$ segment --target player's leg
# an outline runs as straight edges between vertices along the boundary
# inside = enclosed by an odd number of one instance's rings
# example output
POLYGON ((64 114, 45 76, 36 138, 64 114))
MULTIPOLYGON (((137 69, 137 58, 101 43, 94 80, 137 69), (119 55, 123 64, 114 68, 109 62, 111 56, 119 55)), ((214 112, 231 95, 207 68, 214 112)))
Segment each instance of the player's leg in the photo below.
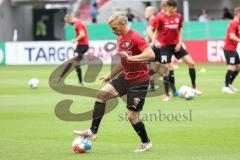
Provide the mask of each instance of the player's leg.
POLYGON ((163 64, 166 69, 164 73, 163 74, 163 82, 165 91, 165 95, 162 101, 166 101, 165 102, 170 100, 169 89, 170 85, 169 87, 169 72, 171 68, 171 64, 172 56, 173 55, 175 51, 175 47, 172 45, 170 46, 165 46, 161 48, 160 57, 160 63, 163 64))
POLYGON ((73 58, 69 60, 68 60, 67 64, 60 75, 60 79, 62 79, 71 68, 74 62, 74 58, 73 58))
POLYGON ((75 52, 77 52, 78 56, 77 54, 77 57, 74 58, 74 67, 78 77, 79 83, 81 84, 83 83, 82 76, 82 70, 80 66, 80 62, 83 58, 83 56, 87 51, 89 47, 87 46, 89 45, 78 45, 75 52))
MULTIPOLYGON (((153 66, 151 66, 151 68, 149 70, 149 75, 152 76, 156 73, 159 73, 161 75, 164 73, 160 71, 160 69, 161 65, 159 63, 155 62, 153 66)), ((165 72, 165 71, 164 70, 164 72, 165 72)))
POLYGON ((175 55, 177 59, 182 59, 182 60, 189 68, 189 75, 191 80, 192 88, 196 91, 194 92, 198 95, 201 95, 202 93, 202 91, 198 90, 196 84, 196 76, 195 63, 193 59, 192 58, 182 46, 180 50, 181 51, 176 52, 175 55))
POLYGON ((184 63, 188 65, 189 69, 189 75, 191 80, 192 86, 192 87, 197 95, 201 95, 203 94, 202 91, 201 92, 198 88, 197 90, 196 81, 196 76, 195 63, 190 55, 187 55, 182 58, 182 59, 184 63))
POLYGON ((164 66, 166 69, 165 73, 163 73, 163 82, 165 91, 165 95, 162 101, 166 101, 165 102, 170 100, 169 90, 170 86, 169 83, 170 85, 169 80, 169 72, 171 67, 171 63, 166 63, 168 64, 164 64, 164 66))
POLYGON ((136 112, 134 111, 128 110, 128 118, 130 122, 136 133, 137 133, 141 140, 141 144, 140 145, 134 152, 141 152, 149 150, 152 146, 152 143, 150 141, 149 137, 148 137, 146 129, 144 123, 140 120, 139 113, 140 112, 136 112))
POLYGON ((233 88, 233 84, 232 86, 233 82, 239 73, 240 69, 240 61, 238 53, 234 54, 236 55, 236 61, 235 70, 233 75, 231 79, 230 85, 229 86, 232 91, 236 92, 240 91, 234 87, 233 88))
POLYGON ((145 151, 151 148, 152 147, 152 143, 151 143, 149 138, 148 137, 146 129, 144 124, 140 119, 139 113, 143 108, 145 100, 145 97, 147 93, 148 85, 148 81, 136 85, 128 85, 129 87, 127 94, 127 102, 128 114, 128 118, 134 129, 140 138, 142 143, 141 144, 135 151, 136 152, 140 152, 145 151))
POLYGON ((90 129, 85 130, 81 131, 75 131, 73 132, 75 135, 87 137, 92 140, 95 140, 96 136, 97 135, 100 123, 104 115, 106 106, 106 101, 110 99, 114 98, 118 96, 118 93, 114 87, 109 83, 107 83, 98 93, 96 97, 96 99, 93 110, 93 114, 92 121, 90 129))
POLYGON ((82 82, 82 74, 80 66, 80 62, 82 59, 83 55, 88 49, 88 45, 78 45, 76 49, 75 50, 75 54, 77 54, 77 56, 68 60, 66 67, 63 70, 63 71, 60 76, 60 79, 62 79, 71 68, 73 65, 78 75, 79 82, 82 82))
POLYGON ((196 86, 196 76, 195 63, 191 57, 190 55, 187 55, 183 57, 182 60, 189 68, 189 74, 191 81, 192 85, 192 89, 193 87, 195 90, 196 86))
MULTIPOLYGON (((160 51, 161 49, 154 46, 153 45, 152 50, 154 51, 155 57, 155 61, 154 59, 155 63, 153 65, 149 65, 148 71, 149 69, 149 75, 151 76, 155 74, 157 71, 158 73, 159 68, 156 64, 157 61, 159 61, 159 57, 160 51)), ((150 80, 151 82, 151 79, 150 80)))
POLYGON ((95 140, 101 120, 105 112, 106 105, 106 101, 113 98, 117 97, 118 95, 121 96, 127 93, 126 84, 124 80, 124 78, 122 74, 121 73, 118 77, 112 80, 108 83, 101 89, 97 95, 96 100, 93 111, 93 118, 92 123, 90 129, 89 129, 82 131, 74 131, 74 134, 81 136, 87 137, 93 140, 95 140))
POLYGON ((222 92, 225 93, 234 93, 234 91, 230 88, 231 86, 232 76, 233 78, 236 67, 235 65, 228 65, 227 67, 227 71, 225 77, 225 87, 223 87, 222 92))
POLYGON ((82 70, 80 66, 80 61, 82 60, 82 56, 80 57, 79 55, 74 61, 74 67, 78 77, 79 83, 82 84, 83 83, 82 76, 82 70))
POLYGON ((226 61, 227 67, 227 71, 225 75, 225 85, 222 90, 223 93, 231 93, 229 94, 235 93, 230 87, 232 79, 234 78, 232 78, 234 75, 235 70, 236 72, 236 59, 235 55, 233 51, 230 51, 224 50, 224 53, 226 61))
MULTIPOLYGON (((155 89, 154 76, 155 75, 151 74, 149 80, 150 78, 150 84, 149 89, 150 91, 154 91, 155 89)), ((152 70, 151 69, 155 67, 155 66, 154 62, 149 62, 148 66, 148 70, 152 70)), ((150 72, 151 71, 149 71, 149 72, 150 72)))
POLYGON ((230 83, 231 85, 239 73, 240 69, 240 65, 238 65, 240 64, 236 65, 236 70, 235 68, 234 75, 232 76, 231 83, 230 83))
POLYGON ((175 83, 174 68, 173 63, 171 63, 171 66, 169 72, 169 84, 172 90, 173 94, 173 96, 177 96, 177 91, 176 90, 175 83))

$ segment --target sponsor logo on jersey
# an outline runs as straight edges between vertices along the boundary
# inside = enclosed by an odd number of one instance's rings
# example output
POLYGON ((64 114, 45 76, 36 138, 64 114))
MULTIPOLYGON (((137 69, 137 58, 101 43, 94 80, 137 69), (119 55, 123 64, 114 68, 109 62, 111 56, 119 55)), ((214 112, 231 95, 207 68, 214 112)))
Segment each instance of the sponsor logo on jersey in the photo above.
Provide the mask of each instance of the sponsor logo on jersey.
POLYGON ((126 50, 130 49, 133 45, 131 41, 125 41, 121 43, 120 46, 121 49, 126 50))

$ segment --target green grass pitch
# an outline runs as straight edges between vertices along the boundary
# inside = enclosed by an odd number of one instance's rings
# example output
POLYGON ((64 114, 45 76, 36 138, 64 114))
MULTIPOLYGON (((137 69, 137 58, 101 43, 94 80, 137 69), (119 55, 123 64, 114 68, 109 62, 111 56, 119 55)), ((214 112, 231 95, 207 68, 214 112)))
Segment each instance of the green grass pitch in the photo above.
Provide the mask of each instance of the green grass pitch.
MULTIPOLYGON (((73 154, 71 147, 71 143, 74 138, 72 131, 78 129, 87 129, 90 125, 90 121, 82 122, 66 122, 58 119, 54 113, 55 105, 60 101, 64 99, 73 99, 74 101, 71 111, 75 113, 83 112, 92 108, 94 103, 94 98, 78 96, 64 95, 51 90, 48 83, 49 76, 56 66, 0 66, 0 160, 78 160, 83 159, 90 160, 125 159, 174 160, 235 160, 240 159, 240 93, 232 95, 222 94, 221 91, 223 84, 226 68, 224 64, 206 65, 202 64, 197 66, 197 84, 205 94, 189 101, 179 98, 174 98, 167 103, 161 102, 161 96, 147 98, 143 112, 149 115, 160 111, 165 114, 171 115, 182 114, 187 114, 191 111, 191 120, 181 121, 155 120, 157 121, 144 121, 150 138, 153 143, 152 150, 142 153, 134 153, 133 151, 141 142, 128 121, 121 119, 126 111, 125 105, 121 99, 117 108, 113 111, 105 116, 101 124, 97 141, 93 143, 91 152, 87 154, 73 154), (29 79, 34 77, 38 78, 41 83, 40 88, 35 90, 29 88, 27 84, 29 79), (205 68, 207 72, 203 73, 199 72, 201 68, 205 68)), ((175 72, 177 86, 186 85, 190 86, 190 81, 187 68, 182 64, 175 72)), ((77 84, 77 77, 73 71, 67 80, 68 83, 77 84)), ((84 85, 94 88, 100 88, 102 83, 98 80, 94 83, 84 85)), ((103 75, 109 71, 109 67, 105 66, 99 75, 103 75)), ((239 77, 235 81, 235 86, 240 88, 239 77)))

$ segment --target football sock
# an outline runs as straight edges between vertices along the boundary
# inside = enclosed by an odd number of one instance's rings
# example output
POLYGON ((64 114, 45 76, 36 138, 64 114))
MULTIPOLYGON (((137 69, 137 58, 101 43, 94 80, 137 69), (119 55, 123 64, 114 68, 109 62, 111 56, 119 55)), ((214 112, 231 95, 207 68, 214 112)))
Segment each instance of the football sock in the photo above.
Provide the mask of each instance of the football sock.
POLYGON ((64 69, 60 76, 61 78, 71 69, 72 65, 71 63, 68 63, 64 69))
POLYGON ((192 87, 192 88, 196 88, 196 81, 195 83, 196 79, 196 73, 195 68, 189 68, 189 74, 191 79, 192 87))
POLYGON ((75 69, 77 73, 78 78, 80 83, 82 83, 82 72, 80 66, 76 66, 75 69))
POLYGON ((93 114, 93 118, 91 126, 91 128, 90 128, 93 133, 96 134, 97 134, 100 123, 103 116, 105 112, 106 104, 107 103, 101 103, 96 101, 94 107, 93 114))
POLYGON ((231 84, 232 77, 234 76, 234 71, 228 70, 225 77, 225 86, 228 87, 229 85, 230 84, 231 84))
POLYGON ((230 84, 232 84, 235 79, 237 76, 239 72, 240 71, 234 71, 234 73, 231 80, 230 84))
POLYGON ((142 143, 148 143, 150 141, 147 135, 147 134, 144 123, 140 121, 141 122, 139 122, 136 124, 132 125, 134 129, 141 139, 142 143))
POLYGON ((176 91, 175 82, 174 71, 172 70, 170 71, 169 72, 169 79, 170 87, 171 87, 173 92, 175 93, 176 91))
POLYGON ((170 76, 164 76, 163 78, 164 82, 163 82, 165 90, 165 93, 168 97, 169 95, 169 78, 168 77, 170 76))

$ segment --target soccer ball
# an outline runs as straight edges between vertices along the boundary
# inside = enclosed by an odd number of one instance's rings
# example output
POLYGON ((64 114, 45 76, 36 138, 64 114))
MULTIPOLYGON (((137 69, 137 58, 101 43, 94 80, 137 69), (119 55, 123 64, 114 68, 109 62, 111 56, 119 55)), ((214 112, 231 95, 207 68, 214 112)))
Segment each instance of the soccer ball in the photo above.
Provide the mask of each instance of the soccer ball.
POLYGON ((178 93, 179 91, 179 95, 181 98, 185 98, 187 100, 192 100, 195 96, 195 91, 191 88, 187 86, 182 86, 182 88, 181 86, 179 90, 178 93))
POLYGON ((75 153, 85 153, 90 152, 91 148, 91 142, 88 138, 80 137, 76 137, 73 142, 72 144, 72 148, 75 153))
POLYGON ((38 79, 34 78, 33 78, 29 80, 28 84, 30 88, 35 89, 39 87, 40 83, 40 81, 38 79))

